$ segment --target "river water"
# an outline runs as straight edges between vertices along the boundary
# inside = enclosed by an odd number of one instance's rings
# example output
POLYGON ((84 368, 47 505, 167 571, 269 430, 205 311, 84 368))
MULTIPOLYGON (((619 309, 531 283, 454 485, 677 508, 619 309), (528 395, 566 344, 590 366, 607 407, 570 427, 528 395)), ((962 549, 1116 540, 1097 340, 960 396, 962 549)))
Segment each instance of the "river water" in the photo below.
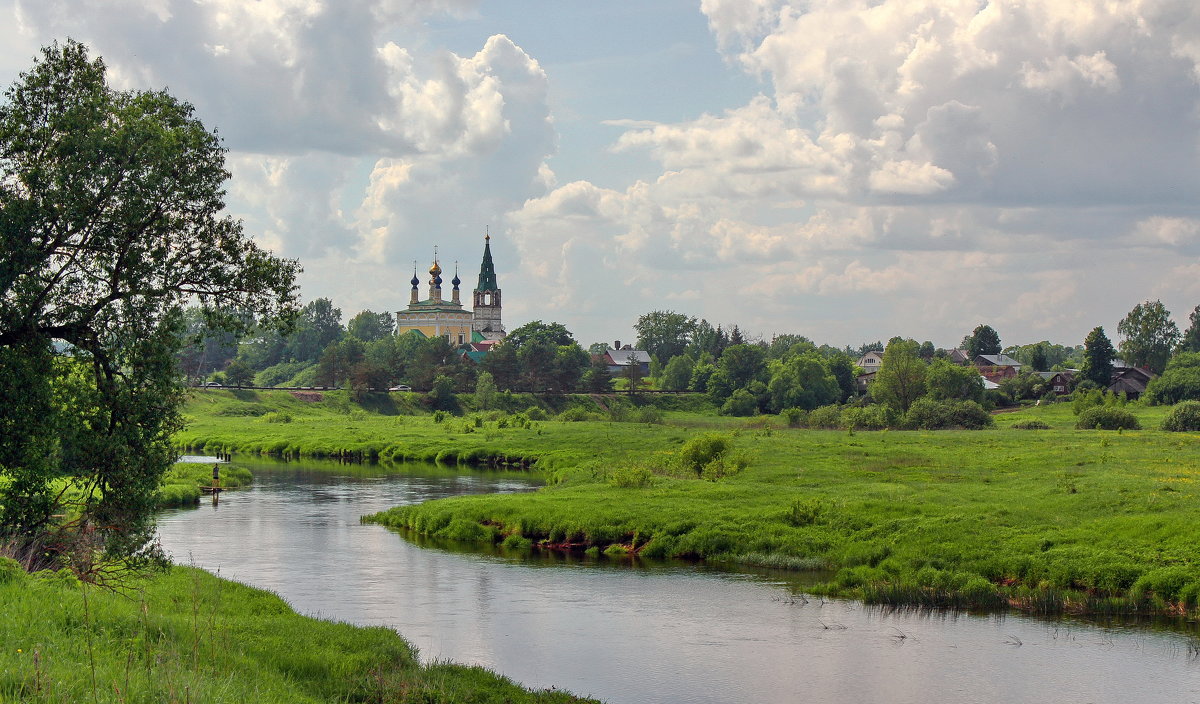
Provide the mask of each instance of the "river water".
POLYGON ((359 624, 393 626, 420 649, 421 658, 487 666, 529 687, 565 689, 615 704, 765 702, 852 704, 861 702, 916 703, 1200 703, 1200 666, 1193 623, 1128 626, 1008 616, 887 611, 852 602, 804 597, 802 579, 768 574, 735 574, 682 563, 650 566, 486 554, 411 542, 380 526, 359 524, 359 516, 397 505, 468 493, 526 491, 537 487, 530 475, 501 472, 459 472, 424 464, 384 469, 304 462, 288 464, 238 461, 256 474, 251 488, 223 493, 218 504, 165 512, 158 522, 162 544, 177 562, 195 564, 228 578, 275 591, 302 613, 359 624))

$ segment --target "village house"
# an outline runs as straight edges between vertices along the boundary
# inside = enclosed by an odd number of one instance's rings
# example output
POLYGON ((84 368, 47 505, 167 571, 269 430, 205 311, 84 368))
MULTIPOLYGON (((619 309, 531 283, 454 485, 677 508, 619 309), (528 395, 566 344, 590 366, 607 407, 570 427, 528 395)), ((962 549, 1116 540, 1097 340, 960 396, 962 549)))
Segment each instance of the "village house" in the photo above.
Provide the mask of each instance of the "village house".
POLYGON ((643 350, 635 350, 629 345, 621 346, 620 342, 616 341, 613 348, 608 349, 603 355, 604 360, 610 374, 619 374, 636 361, 639 365, 643 376, 649 375, 650 369, 650 354, 643 350))
POLYGON ((1017 377, 1022 367, 1021 363, 1009 356, 1002 354, 994 355, 977 355, 973 363, 986 380, 997 383, 1005 379, 1017 377))
POLYGON ((883 359, 883 353, 880 351, 872 350, 862 355, 855 364, 862 369, 865 374, 872 374, 878 371, 882 365, 883 359))

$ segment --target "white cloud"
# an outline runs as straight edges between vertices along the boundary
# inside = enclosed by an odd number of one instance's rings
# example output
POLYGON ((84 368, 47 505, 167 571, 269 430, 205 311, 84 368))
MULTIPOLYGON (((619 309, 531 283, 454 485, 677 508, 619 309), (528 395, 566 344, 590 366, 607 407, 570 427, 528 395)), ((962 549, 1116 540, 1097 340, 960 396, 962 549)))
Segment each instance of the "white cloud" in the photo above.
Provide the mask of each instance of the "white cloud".
MULTIPOLYGON (((583 179, 560 184, 553 168, 558 143, 550 97, 586 93, 588 86, 554 86, 555 73, 511 39, 518 29, 453 52, 441 46, 429 26, 487 10, 473 0, 261 0, 157 0, 153 3, 15 0, 10 48, 70 35, 93 45, 123 86, 162 87, 194 103, 207 125, 218 127, 232 149, 230 206, 264 242, 304 261, 306 294, 335 296, 343 307, 390 307, 378 300, 404 296, 410 263, 441 243, 444 258, 476 262, 481 231, 490 225, 510 320, 559 319, 595 340, 617 336, 642 312, 666 306, 764 332, 799 332, 841 343, 906 334, 952 344, 978 322, 995 322, 1007 342, 1035 335, 1069 343, 1169 285, 1176 310, 1197 294, 1195 271, 1177 262, 1200 251, 1200 11, 1192 0, 1037 2, 1005 0, 701 0, 715 44, 731 65, 760 80, 760 94, 677 122, 592 115, 598 145, 621 129, 606 158, 644 160, 658 168, 603 187, 583 179)), ((27 62, 26 49, 0 49, 0 60, 27 62)))

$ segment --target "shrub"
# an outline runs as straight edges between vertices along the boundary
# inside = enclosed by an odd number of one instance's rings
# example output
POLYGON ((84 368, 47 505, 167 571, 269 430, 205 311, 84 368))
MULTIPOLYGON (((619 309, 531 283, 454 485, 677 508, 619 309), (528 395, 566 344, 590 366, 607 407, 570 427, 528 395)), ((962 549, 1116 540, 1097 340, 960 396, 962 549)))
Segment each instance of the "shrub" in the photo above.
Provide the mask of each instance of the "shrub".
POLYGON ((586 409, 577 406, 566 409, 558 415, 558 420, 564 422, 578 422, 596 420, 600 419, 600 415, 586 410, 586 409))
POLYGON ((659 424, 663 423, 664 415, 660 409, 652 406, 648 406, 638 409, 634 416, 636 422, 650 424, 659 424))
POLYGON ((293 422, 293 416, 286 412, 269 412, 262 416, 261 417, 261 421, 269 423, 289 423, 293 422))
POLYGON ((794 428, 803 427, 807 425, 808 415, 808 411, 800 408, 793 407, 784 409, 780 412, 780 416, 784 419, 788 426, 794 428))
POLYGON ((756 397, 747 389, 738 389, 725 401, 720 410, 721 415, 737 416, 741 417, 753 415, 757 411, 758 405, 756 397))
POLYGON ((1174 404, 1187 400, 1200 400, 1200 353, 1182 353, 1175 356, 1169 363, 1161 376, 1152 380, 1148 386, 1146 397, 1152 404, 1174 404))
POLYGON ((825 508, 822 500, 809 498, 811 499, 798 499, 794 500, 785 516, 785 522, 797 527, 811 525, 817 522, 825 508))
POLYGON ((863 407, 847 407, 841 412, 840 421, 842 426, 848 429, 881 430, 888 428, 893 424, 893 412, 890 407, 876 404, 863 407))
POLYGON ((679 458, 680 466, 686 471, 698 477, 702 475, 705 467, 715 460, 719 459, 727 453, 731 447, 731 442, 728 437, 717 433, 706 433, 690 440, 681 447, 679 458))
POLYGON ((922 398, 914 402, 905 418, 905 425, 910 428, 929 430, 952 428, 981 429, 994 425, 994 419, 978 403, 971 401, 938 402, 928 398, 922 398))
POLYGON ((951 427, 957 427, 970 430, 977 430, 994 426, 994 419, 981 405, 973 401, 961 401, 950 404, 950 413, 951 427))
POLYGON ((1161 430, 1177 432, 1200 431, 1200 401, 1186 401, 1175 405, 1161 425, 1161 430))
POLYGON ((644 488, 650 485, 653 479, 653 473, 650 468, 644 465, 635 464, 618 467, 610 473, 609 481, 614 487, 623 488, 644 488))
POLYGON ((835 429, 840 428, 842 409, 839 405, 830 405, 816 408, 808 414, 808 426, 812 428, 835 429))
POLYGON ((1141 429, 1140 423, 1134 415, 1125 409, 1107 406, 1094 406, 1082 412, 1076 424, 1076 429, 1119 430, 1129 429, 1136 430, 1141 429))
POLYGON ((0 584, 19 581, 25 578, 26 573, 17 560, 9 557, 0 557, 0 584))
POLYGON ((1105 395, 1104 391, 1099 389, 1083 390, 1077 389, 1073 395, 1072 410, 1075 415, 1079 415, 1091 408, 1104 405, 1105 401, 1105 395))
POLYGON ((1027 420, 1012 424, 1012 429, 1031 430, 1045 430, 1050 428, 1050 426, 1044 422, 1039 420, 1027 420))
POLYGON ((748 464, 748 459, 745 455, 738 453, 727 453, 705 464, 700 473, 701 478, 708 481, 717 481, 727 476, 735 475, 744 469, 748 464))
POLYGON ((544 421, 548 417, 545 411, 540 406, 531 406, 523 412, 524 416, 530 420, 535 421, 544 421))

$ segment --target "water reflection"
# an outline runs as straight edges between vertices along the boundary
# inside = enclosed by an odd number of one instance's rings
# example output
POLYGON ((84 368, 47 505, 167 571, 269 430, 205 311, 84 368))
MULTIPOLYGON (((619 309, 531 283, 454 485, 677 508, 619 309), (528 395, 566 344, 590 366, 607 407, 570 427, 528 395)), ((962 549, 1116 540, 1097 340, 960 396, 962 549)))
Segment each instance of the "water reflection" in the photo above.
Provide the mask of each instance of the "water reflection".
POLYGON ((1023 701, 1120 702, 1200 702, 1200 668, 1183 633, 1008 616, 905 612, 803 597, 803 579, 772 572, 733 574, 691 565, 593 561, 559 554, 542 558, 462 551, 462 547, 436 541, 408 540, 377 526, 359 524, 359 516, 396 505, 457 494, 530 490, 537 485, 530 475, 506 472, 468 472, 427 465, 386 467, 254 464, 254 487, 222 495, 220 508, 169 511, 160 521, 161 542, 181 562, 191 561, 225 576, 278 592, 301 612, 363 624, 394 626, 419 647, 423 657, 486 665, 532 687, 556 686, 614 702, 1019 702, 1023 701))

